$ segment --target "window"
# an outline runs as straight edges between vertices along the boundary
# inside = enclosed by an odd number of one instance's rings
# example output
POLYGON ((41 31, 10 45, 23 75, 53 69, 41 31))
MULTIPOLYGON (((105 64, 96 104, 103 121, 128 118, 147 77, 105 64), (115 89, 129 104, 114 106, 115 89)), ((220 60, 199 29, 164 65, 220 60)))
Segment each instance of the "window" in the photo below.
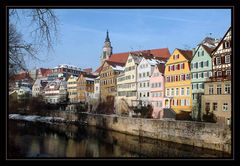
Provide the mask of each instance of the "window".
POLYGON ((198 52, 198 58, 200 56, 200 52, 198 52))
POLYGON ((230 94, 231 92, 231 88, 230 84, 225 84, 225 94, 230 94))
POLYGON ((231 70, 227 70, 226 73, 227 76, 230 76, 231 74, 231 70))
POLYGON ((149 76, 149 72, 147 72, 147 76, 149 76))
POLYGON ((140 72, 139 77, 140 79, 142 75, 142 74, 140 72))
POLYGON ((140 87, 142 87, 142 83, 140 83, 140 87))
POLYGON ((228 111, 228 103, 223 103, 222 110, 224 111, 228 111))
POLYGON ((149 97, 149 92, 147 92, 147 97, 149 97))
POLYGON ((186 105, 189 106, 190 106, 190 100, 188 98, 186 101, 186 105))
POLYGON ((184 93, 184 88, 181 88, 181 94, 183 97, 184 93))
POLYGON ((217 103, 215 101, 213 104, 213 111, 217 111, 217 103))
POLYGON ((204 66, 204 67, 208 67, 209 65, 209 61, 205 61, 204 66))
POLYGON ((209 85, 209 94, 213 94, 213 85, 209 85))
POLYGON ((220 84, 218 85, 217 86, 217 94, 221 94, 221 84, 220 84))
POLYGON ((224 48, 229 48, 230 46, 230 42, 229 41, 225 41, 224 44, 224 48))
POLYGON ((217 71, 217 76, 222 76, 222 71, 217 71))
POLYGON ((169 96, 169 89, 166 90, 166 95, 169 96))
POLYGON ((184 69, 184 63, 181 63, 180 68, 183 69, 184 69))
POLYGON ((203 62, 199 62, 199 65, 202 69, 203 67, 203 62))
POLYGON ((216 57, 216 65, 220 65, 221 63, 221 57, 216 57))
POLYGON ((147 87, 149 87, 149 82, 147 82, 147 87))
POLYGON ((143 77, 145 77, 145 73, 143 73, 143 77))
POLYGON ((180 95, 179 94, 179 88, 176 88, 176 96, 180 95))
POLYGON ((151 87, 154 88, 154 83, 153 84, 152 82, 151 87))
POLYGON ((202 51, 202 56, 204 56, 204 51, 202 51))
POLYGON ((209 77, 212 77, 212 73, 213 72, 209 71, 209 77))
POLYGON ((230 63, 230 55, 226 55, 225 58, 225 63, 230 63))
POLYGON ((187 96, 190 95, 190 89, 191 88, 187 87, 187 96))
POLYGON ((199 89, 204 89, 204 84, 203 83, 199 83, 199 89))
POLYGON ((171 91, 171 96, 174 96, 174 88, 172 88, 171 91))
POLYGON ((185 104, 185 100, 183 99, 181 99, 181 106, 184 106, 185 104))
POLYGON ((142 97, 142 95, 143 94, 139 93, 140 95, 138 96, 142 97))
POLYGON ((204 72, 204 78, 208 78, 208 72, 204 72))
POLYGON ((198 67, 198 63, 196 61, 195 66, 196 70, 198 67))
POLYGON ((197 73, 193 73, 193 76, 192 76, 195 80, 197 77, 197 73))
POLYGON ((186 74, 186 80, 190 80, 190 74, 186 74))
POLYGON ((205 103, 205 108, 206 112, 209 112, 210 110, 210 103, 205 103))
POLYGON ((201 78, 202 78, 202 73, 198 73, 198 77, 201 78))

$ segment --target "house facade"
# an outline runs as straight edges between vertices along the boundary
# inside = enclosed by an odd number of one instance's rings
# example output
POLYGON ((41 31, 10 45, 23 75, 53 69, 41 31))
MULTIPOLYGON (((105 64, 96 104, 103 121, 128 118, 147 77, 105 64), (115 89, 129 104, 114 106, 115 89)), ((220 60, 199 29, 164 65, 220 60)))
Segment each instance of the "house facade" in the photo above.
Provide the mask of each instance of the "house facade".
POLYGON ((213 47, 211 48, 202 44, 200 44, 197 48, 193 56, 193 59, 191 60, 191 64, 192 92, 193 107, 192 112, 192 118, 196 120, 201 118, 201 97, 204 93, 204 84, 208 78, 212 76, 212 63, 211 52, 213 51, 213 47))
POLYGON ((49 82, 44 89, 44 99, 46 103, 55 104, 62 102, 66 102, 67 98, 67 83, 64 79, 58 78, 53 81, 49 82))
POLYGON ((166 108, 170 108, 174 110, 176 114, 180 113, 182 111, 191 112, 192 108, 192 103, 191 76, 190 65, 190 61, 192 57, 192 51, 188 50, 175 49, 165 66, 165 73, 164 71, 165 79, 165 93, 166 97, 165 102, 165 106, 166 108))
POLYGON ((217 47, 213 50, 212 55, 212 65, 213 67, 212 72, 212 76, 205 84, 205 89, 204 94, 202 97, 202 113, 205 114, 209 114, 211 111, 217 118, 217 122, 220 123, 227 124, 231 124, 231 69, 232 45, 231 32, 231 27, 230 27, 217 47))
POLYGON ((124 72, 120 74, 119 75, 117 78, 117 98, 118 100, 125 99, 128 105, 131 106, 136 106, 137 94, 137 67, 140 62, 142 58, 142 57, 133 54, 129 54, 129 56, 127 62, 126 61, 124 72))
POLYGON ((154 69, 154 66, 163 62, 160 61, 155 59, 149 59, 145 57, 143 57, 140 62, 137 68, 137 72, 138 74, 137 78, 138 86, 137 92, 138 94, 138 98, 140 105, 145 106, 149 105, 151 104, 150 99, 150 76, 151 76, 154 69))
POLYGON ((118 75, 124 71, 124 63, 120 63, 112 62, 107 60, 105 61, 104 62, 102 68, 100 72, 100 100, 103 101, 107 101, 107 98, 114 100, 116 95, 117 95, 117 80, 116 80, 118 75))
POLYGON ((48 83, 47 77, 44 77, 36 79, 36 81, 34 83, 32 87, 32 96, 35 97, 41 96, 43 95, 43 91, 44 89, 48 83))
POLYGON ((67 83, 67 88, 68 98, 70 103, 76 103, 78 102, 77 87, 77 81, 78 77, 72 75, 68 78, 67 83))
POLYGON ((164 85, 164 73, 165 65, 163 64, 158 64, 160 65, 155 65, 153 72, 150 78, 150 101, 152 105, 153 109, 153 112, 152 117, 155 118, 163 118, 163 108, 165 108, 164 95, 165 97, 164 90, 165 92, 164 85))
POLYGON ((81 102, 88 102, 92 99, 94 98, 94 80, 97 76, 85 73, 81 73, 83 74, 80 74, 78 79, 77 82, 77 86, 78 92, 77 90, 78 101, 81 102))

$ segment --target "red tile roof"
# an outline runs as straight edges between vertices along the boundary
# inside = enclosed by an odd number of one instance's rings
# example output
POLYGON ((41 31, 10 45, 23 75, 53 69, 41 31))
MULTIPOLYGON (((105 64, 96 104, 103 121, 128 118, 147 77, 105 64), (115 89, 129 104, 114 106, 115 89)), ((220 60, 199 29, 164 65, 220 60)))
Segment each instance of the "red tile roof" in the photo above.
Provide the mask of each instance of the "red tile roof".
POLYGON ((193 55, 192 56, 193 52, 190 50, 184 50, 176 48, 178 49, 176 50, 180 50, 179 51, 186 59, 190 61, 191 60, 193 55))
MULTIPOLYGON (((144 50, 143 50, 127 52, 112 54, 108 60, 109 61, 121 63, 126 63, 127 59, 128 59, 128 55, 131 53, 143 53, 143 56, 150 56, 151 54, 155 57, 159 59, 166 60, 171 56, 171 55, 168 48, 162 48, 158 49, 144 50)), ((102 66, 100 66, 95 72, 99 73, 101 70, 102 66)))
POLYGON ((50 69, 40 68, 37 70, 40 70, 42 76, 45 77, 49 75, 50 74, 52 74, 52 70, 50 69))
POLYGON ((164 74, 165 68, 165 64, 158 64, 157 66, 160 73, 164 74))
POLYGON ((30 81, 31 83, 33 80, 30 76, 28 72, 22 72, 20 73, 10 77, 10 79, 9 77, 10 81, 16 81, 25 80, 25 79, 30 81))
POLYGON ((91 73, 92 72, 92 68, 87 68, 82 70, 87 73, 91 73))

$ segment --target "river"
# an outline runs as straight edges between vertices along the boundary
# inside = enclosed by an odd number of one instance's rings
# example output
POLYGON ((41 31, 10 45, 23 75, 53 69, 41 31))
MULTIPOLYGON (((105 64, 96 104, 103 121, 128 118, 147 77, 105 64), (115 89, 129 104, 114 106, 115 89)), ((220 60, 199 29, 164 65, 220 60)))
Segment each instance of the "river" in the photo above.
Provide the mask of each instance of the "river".
POLYGON ((157 158, 161 159, 172 158, 229 158, 228 154, 222 152, 195 147, 169 142, 129 135, 112 131, 108 131, 87 126, 81 127, 75 125, 57 124, 49 124, 38 122, 29 122, 25 121, 9 120, 8 127, 8 144, 7 153, 9 159, 26 158, 80 158, 112 158, 119 157, 123 158, 127 157, 140 158, 157 158))

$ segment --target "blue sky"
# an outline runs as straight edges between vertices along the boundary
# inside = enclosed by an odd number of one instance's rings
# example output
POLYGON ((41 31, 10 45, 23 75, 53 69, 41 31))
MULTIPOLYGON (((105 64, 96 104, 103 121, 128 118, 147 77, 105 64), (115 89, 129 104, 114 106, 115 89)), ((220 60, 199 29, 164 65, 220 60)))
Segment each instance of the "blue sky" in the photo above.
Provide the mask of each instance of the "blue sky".
MULTIPOLYGON (((231 24, 231 9, 54 9, 59 19, 59 41, 55 47, 55 52, 49 53, 42 51, 39 56, 44 62, 33 61, 27 57, 27 66, 31 69, 35 67, 42 67, 51 68, 56 66, 59 64, 69 64, 84 68, 91 67, 95 70, 100 65, 100 58, 106 34, 107 28, 108 30, 113 49, 113 53, 126 52, 133 50, 152 49, 168 47, 171 54, 175 48, 179 48, 183 49, 188 48, 192 49, 208 35, 212 33, 211 37, 220 38, 223 36, 231 24)), ((18 24, 23 33, 26 40, 29 40, 31 37, 27 35, 30 29, 26 22, 23 22, 18 24)))

